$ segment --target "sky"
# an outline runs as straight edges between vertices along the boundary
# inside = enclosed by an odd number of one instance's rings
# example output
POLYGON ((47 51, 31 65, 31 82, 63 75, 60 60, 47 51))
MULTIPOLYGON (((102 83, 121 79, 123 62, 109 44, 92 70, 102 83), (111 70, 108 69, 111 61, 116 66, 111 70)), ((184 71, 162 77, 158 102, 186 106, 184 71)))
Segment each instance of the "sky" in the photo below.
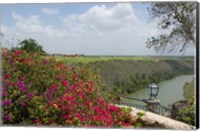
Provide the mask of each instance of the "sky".
POLYGON ((33 38, 40 44, 47 53, 77 54, 92 55, 163 55, 194 55, 194 47, 189 47, 182 53, 163 54, 157 53, 152 49, 146 47, 146 40, 152 36, 159 35, 163 31, 156 29, 156 21, 150 20, 147 10, 149 4, 140 2, 124 3, 65 3, 27 4, 1 4, 1 29, 3 33, 3 47, 16 47, 19 39, 21 41, 25 39, 33 38))

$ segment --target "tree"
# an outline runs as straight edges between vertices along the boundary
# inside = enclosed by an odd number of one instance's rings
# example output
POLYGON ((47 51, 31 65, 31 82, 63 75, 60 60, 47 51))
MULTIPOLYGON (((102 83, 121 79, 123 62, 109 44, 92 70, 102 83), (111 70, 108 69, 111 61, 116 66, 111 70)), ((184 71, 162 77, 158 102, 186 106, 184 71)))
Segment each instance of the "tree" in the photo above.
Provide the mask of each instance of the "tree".
POLYGON ((26 39, 20 42, 19 44, 21 49, 24 50, 28 52, 34 52, 32 51, 36 52, 40 52, 41 54, 45 54, 45 51, 43 51, 43 47, 36 42, 35 40, 30 38, 31 39, 26 39))
POLYGON ((155 3, 151 3, 149 9, 148 7, 148 11, 152 19, 155 19, 160 22, 158 22, 158 28, 167 32, 167 33, 158 35, 160 36, 149 38, 147 42, 147 47, 150 48, 155 47, 153 48, 157 51, 161 51, 160 50, 164 51, 168 50, 168 52, 176 51, 179 48, 181 53, 186 47, 186 45, 194 45, 196 48, 196 12, 197 2, 157 2, 155 3))

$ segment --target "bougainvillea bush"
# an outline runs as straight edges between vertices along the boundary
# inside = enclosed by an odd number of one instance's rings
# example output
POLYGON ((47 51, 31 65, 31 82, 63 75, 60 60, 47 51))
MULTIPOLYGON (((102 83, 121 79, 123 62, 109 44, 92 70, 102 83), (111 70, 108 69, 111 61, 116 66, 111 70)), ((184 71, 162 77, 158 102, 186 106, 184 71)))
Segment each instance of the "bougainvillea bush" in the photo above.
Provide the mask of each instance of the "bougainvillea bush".
POLYGON ((106 100, 99 94, 100 82, 98 76, 94 74, 92 74, 90 70, 77 67, 69 67, 62 63, 57 61, 53 58, 47 58, 34 52, 30 53, 20 50, 4 50, 2 53, 2 63, 3 67, 2 78, 3 83, 1 89, 2 99, 1 103, 3 108, 3 124, 31 125, 46 126, 69 126, 92 127, 117 127, 128 126, 132 124, 130 121, 129 111, 115 106, 106 100))

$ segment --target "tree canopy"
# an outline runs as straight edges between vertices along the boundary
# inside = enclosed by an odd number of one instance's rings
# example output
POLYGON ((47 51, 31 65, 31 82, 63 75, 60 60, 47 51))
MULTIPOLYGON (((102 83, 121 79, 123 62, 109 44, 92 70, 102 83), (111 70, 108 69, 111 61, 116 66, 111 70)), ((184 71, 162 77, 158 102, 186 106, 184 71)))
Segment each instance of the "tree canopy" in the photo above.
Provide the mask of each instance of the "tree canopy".
POLYGON ((46 52, 44 51, 42 46, 38 44, 35 40, 30 38, 31 39, 26 39, 20 42, 19 44, 21 49, 26 51, 29 52, 34 52, 32 51, 36 52, 39 52, 43 54, 46 52))
POLYGON ((162 33, 160 35, 149 38, 147 42, 147 46, 148 48, 152 48, 153 47, 156 51, 160 51, 161 50, 170 52, 180 50, 181 53, 187 46, 188 45, 192 45, 196 46, 196 10, 197 2, 154 2, 156 3, 151 3, 149 9, 148 7, 148 11, 152 19, 158 21, 158 28, 161 29, 162 33))

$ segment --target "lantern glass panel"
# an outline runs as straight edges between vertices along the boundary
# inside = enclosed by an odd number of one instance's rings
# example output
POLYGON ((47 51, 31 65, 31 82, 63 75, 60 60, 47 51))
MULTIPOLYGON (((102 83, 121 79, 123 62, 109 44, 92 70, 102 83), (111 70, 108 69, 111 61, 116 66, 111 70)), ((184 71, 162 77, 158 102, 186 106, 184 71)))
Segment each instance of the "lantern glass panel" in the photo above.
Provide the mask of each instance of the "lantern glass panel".
POLYGON ((159 90, 157 85, 153 83, 149 85, 149 95, 152 96, 157 96, 158 92, 158 90, 159 90))

